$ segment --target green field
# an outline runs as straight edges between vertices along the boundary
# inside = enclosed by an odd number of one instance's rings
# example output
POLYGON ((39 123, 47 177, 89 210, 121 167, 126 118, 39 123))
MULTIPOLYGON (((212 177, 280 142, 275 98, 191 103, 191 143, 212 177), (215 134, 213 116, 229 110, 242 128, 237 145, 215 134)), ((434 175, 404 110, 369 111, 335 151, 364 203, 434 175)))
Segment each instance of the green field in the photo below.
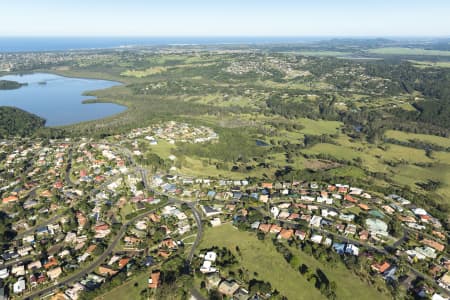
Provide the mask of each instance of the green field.
POLYGON ((333 134, 337 133, 339 129, 343 124, 342 122, 335 121, 315 120, 303 118, 298 119, 298 120, 301 125, 304 126, 304 129, 300 130, 301 133, 306 134, 316 135, 325 134, 333 134))
POLYGON ((372 49, 368 50, 368 52, 373 54, 388 55, 406 55, 415 56, 413 55, 420 56, 450 56, 450 51, 431 50, 427 50, 418 48, 412 48, 392 47, 383 47, 385 48, 380 48, 372 49))
POLYGON ((336 57, 347 56, 353 53, 349 52, 331 51, 327 51, 319 50, 317 51, 303 51, 287 52, 290 53, 294 53, 299 55, 308 56, 317 56, 322 57, 320 56, 327 57, 327 56, 336 57))
MULTIPOLYGON (((206 248, 213 246, 227 247, 238 257, 235 251, 237 245, 242 253, 242 258, 240 266, 248 269, 250 273, 258 272, 258 279, 271 282, 273 287, 280 291, 281 294, 291 299, 299 300, 304 299, 325 299, 318 290, 313 287, 299 272, 291 267, 276 250, 272 243, 268 237, 263 241, 259 241, 254 233, 244 232, 238 230, 230 224, 225 224, 219 227, 206 229, 199 249, 206 248)), ((352 274, 342 265, 335 267, 329 267, 317 261, 312 257, 298 250, 295 255, 299 257, 300 263, 305 263, 311 268, 318 268, 322 269, 330 280, 337 282, 337 293, 338 299, 389 299, 384 295, 379 293, 352 274)))
POLYGON ((450 62, 446 61, 440 62, 425 61, 409 60, 409 62, 413 63, 413 65, 419 68, 450 68, 450 62))
POLYGON ((128 70, 124 72, 121 73, 122 76, 133 77, 140 78, 145 77, 156 74, 159 74, 168 70, 164 67, 153 67, 143 70, 128 70))
POLYGON ((417 140, 422 142, 431 144, 443 147, 448 148, 450 147, 450 138, 441 137, 437 136, 422 134, 407 133, 405 132, 394 130, 388 130, 385 134, 386 137, 392 139, 399 140, 397 141, 407 142, 411 140, 417 140))
POLYGON ((144 272, 134 277, 130 280, 106 293, 96 298, 98 300, 106 300, 113 299, 118 300, 141 299, 140 292, 146 287, 148 283, 148 279, 150 272, 144 272))

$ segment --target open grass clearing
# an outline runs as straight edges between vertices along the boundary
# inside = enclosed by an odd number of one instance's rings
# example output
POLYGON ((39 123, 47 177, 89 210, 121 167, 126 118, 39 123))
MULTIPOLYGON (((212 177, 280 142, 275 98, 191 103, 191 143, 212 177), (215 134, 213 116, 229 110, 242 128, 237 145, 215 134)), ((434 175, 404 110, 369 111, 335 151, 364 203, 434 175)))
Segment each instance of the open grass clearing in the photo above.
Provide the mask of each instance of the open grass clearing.
POLYGON ((388 130, 385 134, 386 138, 394 139, 403 142, 407 142, 411 140, 417 140, 422 142, 431 144, 447 148, 450 148, 450 138, 440 137, 438 136, 422 134, 408 133, 396 130, 388 130))
MULTIPOLYGON (((225 224, 219 227, 206 229, 203 238, 200 249, 213 246, 226 247, 232 251, 238 259, 239 257, 235 250, 237 245, 242 253, 242 258, 239 267, 243 267, 249 270, 250 274, 257 271, 258 277, 256 278, 271 282, 273 287, 277 289, 284 295, 291 299, 325 299, 318 290, 313 287, 298 271, 293 269, 283 258, 281 254, 277 252, 268 236, 264 241, 259 241, 254 233, 239 231, 230 224, 225 224)), ((312 257, 303 253, 300 250, 294 249, 295 256, 298 256, 300 263, 305 263, 311 269, 320 268, 326 274, 329 280, 337 282, 337 293, 338 299, 388 299, 385 295, 379 293, 363 282, 349 271, 341 264, 331 267, 323 264, 317 261, 312 257)))
POLYGON ((372 49, 368 50, 368 52, 373 54, 388 55, 401 55, 422 56, 450 56, 450 51, 430 50, 423 49, 417 48, 413 48, 393 47, 383 47, 385 48, 380 48, 372 49))
POLYGON ((146 287, 148 283, 148 279, 150 272, 144 272, 132 278, 121 285, 116 287, 104 294, 94 299, 99 300, 110 300, 108 299, 120 300, 139 299, 141 298, 140 294, 142 290, 146 287))

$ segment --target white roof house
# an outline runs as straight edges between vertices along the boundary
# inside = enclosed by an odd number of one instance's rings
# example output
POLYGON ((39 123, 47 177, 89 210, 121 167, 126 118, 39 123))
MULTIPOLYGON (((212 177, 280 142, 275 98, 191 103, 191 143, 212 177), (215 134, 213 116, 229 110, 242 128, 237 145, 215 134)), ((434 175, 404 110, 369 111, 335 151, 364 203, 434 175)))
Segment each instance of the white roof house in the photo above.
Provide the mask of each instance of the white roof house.
POLYGON ((7 268, 3 268, 5 269, 0 270, 0 279, 5 279, 9 276, 9 272, 7 268))
POLYGON ((19 278, 17 282, 13 284, 13 291, 15 294, 19 294, 26 290, 26 285, 25 280, 22 276, 21 278, 19 278))
POLYGON ((207 252, 204 258, 204 260, 208 261, 215 262, 217 258, 217 254, 215 252, 211 251, 209 252, 207 252))
POLYGON ((373 236, 374 235, 388 236, 388 231, 387 233, 388 227, 388 225, 384 222, 378 219, 370 218, 366 220, 366 226, 373 236))
POLYGON ((320 227, 321 223, 322 217, 315 215, 311 218, 310 222, 310 226, 313 227, 320 227))

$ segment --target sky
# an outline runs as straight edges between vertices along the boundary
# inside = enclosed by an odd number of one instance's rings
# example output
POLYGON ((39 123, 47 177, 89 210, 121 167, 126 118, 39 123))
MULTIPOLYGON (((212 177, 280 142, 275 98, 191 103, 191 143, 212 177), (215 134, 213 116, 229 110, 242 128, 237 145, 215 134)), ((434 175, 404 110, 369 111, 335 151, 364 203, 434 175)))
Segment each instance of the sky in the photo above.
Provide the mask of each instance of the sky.
POLYGON ((0 36, 147 36, 151 37, 216 36, 450 36, 450 0, 275 0, 158 0, 0 0, 0 36))

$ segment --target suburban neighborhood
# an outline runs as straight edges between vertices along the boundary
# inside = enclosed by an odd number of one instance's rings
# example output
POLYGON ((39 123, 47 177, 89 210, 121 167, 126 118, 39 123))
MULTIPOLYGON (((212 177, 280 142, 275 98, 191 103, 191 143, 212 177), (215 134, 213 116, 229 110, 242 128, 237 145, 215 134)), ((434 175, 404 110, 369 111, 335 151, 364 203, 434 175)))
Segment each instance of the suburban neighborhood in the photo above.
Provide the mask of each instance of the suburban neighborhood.
MULTIPOLYGON (((195 127, 184 123, 170 122, 147 128, 133 130, 126 135, 96 142, 90 139, 40 140, 21 139, 2 141, 0 145, 2 178, 1 185, 3 234, 7 239, 2 250, 0 272, 2 299, 49 297, 53 299, 79 299, 86 292, 99 291, 117 278, 122 281, 144 272, 148 278, 147 296, 157 291, 166 272, 161 269, 164 263, 180 256, 184 257, 201 284, 193 287, 200 300, 214 292, 227 299, 267 299, 279 293, 263 280, 252 280, 227 271, 237 260, 234 250, 216 246, 206 249, 198 248, 204 230, 225 226, 254 234, 260 240, 271 239, 277 250, 289 263, 292 258, 291 249, 296 248, 312 256, 344 261, 353 268, 361 267, 371 276, 403 286, 421 297, 446 300, 450 291, 450 259, 446 234, 439 219, 399 195, 374 192, 347 184, 303 181, 299 178, 288 182, 255 182, 249 179, 236 179, 185 176, 174 167, 166 174, 138 164, 148 149, 162 141, 169 143, 212 143, 220 137, 208 127, 195 127)), ((332 300, 336 297, 333 284, 328 283, 321 293, 332 300)), ((301 265, 299 272, 308 276, 307 265, 301 265)), ((176 157, 168 158, 175 165, 176 157)))

